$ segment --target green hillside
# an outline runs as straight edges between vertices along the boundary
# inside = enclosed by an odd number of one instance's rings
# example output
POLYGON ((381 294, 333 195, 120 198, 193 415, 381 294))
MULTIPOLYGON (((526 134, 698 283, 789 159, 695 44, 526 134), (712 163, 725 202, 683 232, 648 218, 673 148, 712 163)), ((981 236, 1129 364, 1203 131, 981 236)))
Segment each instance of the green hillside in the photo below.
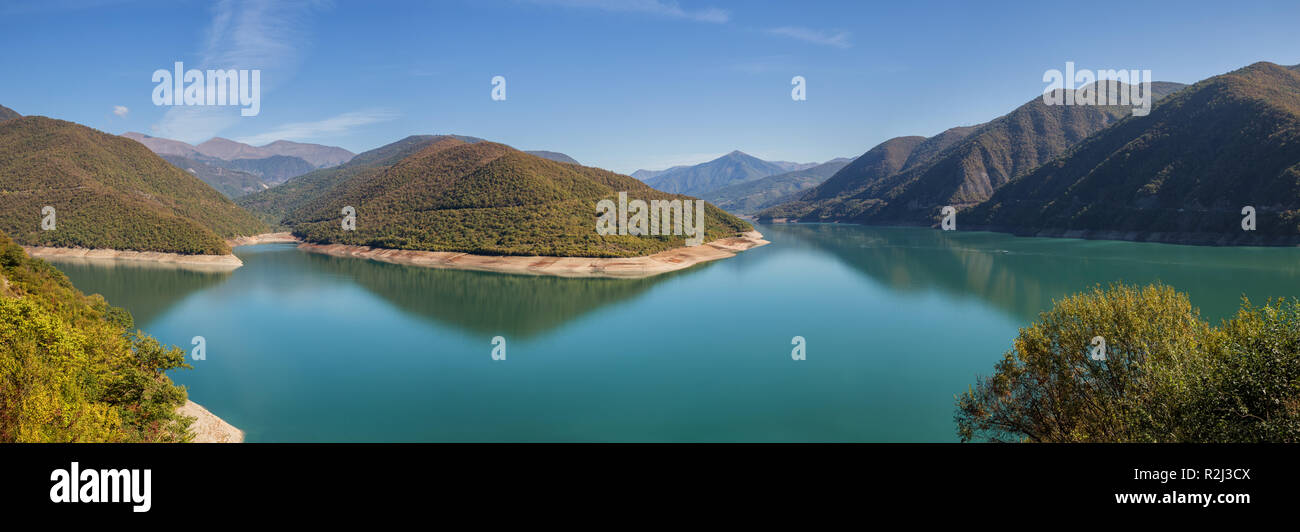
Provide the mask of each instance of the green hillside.
POLYGON ((278 186, 238 198, 236 203, 259 216, 270 225, 283 227, 284 218, 288 213, 297 209, 304 203, 320 196, 334 186, 349 179, 380 172, 422 148, 440 139, 449 137, 430 135, 416 135, 357 155, 346 163, 336 167, 318 170, 294 178, 278 186))
POLYGON ((1276 243, 1300 241, 1300 76, 1298 72, 1269 63, 1257 64, 1203 81, 1158 104, 1149 116, 1129 118, 1082 143, 1067 155, 1003 187, 987 203, 964 215, 963 222, 1021 233, 1077 231, 1084 236, 1089 232, 1133 232, 1136 238, 1166 238, 1201 243, 1276 243), (1242 206, 1257 208, 1257 230, 1241 231, 1242 206))
MULTIPOLYGON (((764 213, 764 217, 792 217, 807 221, 837 221, 896 224, 930 224, 943 206, 967 207, 988 199, 997 188, 1058 156, 1080 141, 1131 114, 1131 106, 1046 105, 1039 96, 1010 113, 963 134, 958 142, 931 151, 920 164, 907 165, 901 170, 885 176, 869 172, 847 184, 841 179, 828 180, 827 185, 839 190, 816 190, 814 199, 800 199, 808 204, 796 208, 779 207, 764 213)), ((1182 88, 1182 84, 1158 82, 1151 85, 1156 100, 1182 88)))
POLYGON ((173 384, 165 371, 186 366, 182 350, 166 347, 135 329, 132 318, 124 309, 110 307, 101 296, 85 296, 63 274, 44 261, 29 258, 18 245, 0 233, 0 442, 162 442, 186 440, 189 420, 176 416, 175 409, 186 402, 186 390, 173 384))
POLYGON ((134 140, 104 133, 70 122, 35 116, 0 121, 0 230, 24 245, 100 248, 194 254, 228 254, 225 238, 264 232, 264 224, 194 176, 171 165, 134 140), (54 230, 41 230, 42 207, 54 206, 57 222, 54 230))
POLYGON ((773 218, 823 219, 830 217, 822 212, 849 212, 854 208, 841 205, 843 198, 849 198, 879 180, 896 173, 907 167, 909 161, 925 162, 927 158, 968 133, 970 128, 955 128, 929 139, 920 136, 898 137, 886 141, 868 151, 822 183, 794 199, 761 212, 760 217, 773 218), (930 149, 919 150, 924 145, 930 149))
MULTIPOLYGON (((386 248, 465 252, 492 255, 519 255, 620 257, 644 255, 684 245, 684 236, 602 236, 595 234, 596 202, 626 190, 630 199, 690 199, 659 192, 630 177, 595 168, 552 161, 492 142, 466 142, 462 137, 409 138, 374 155, 362 154, 344 167, 351 167, 360 159, 366 166, 323 177, 280 196, 276 207, 289 206, 282 222, 299 236, 311 242, 351 244, 386 248), (341 230, 342 207, 351 206, 357 210, 356 231, 341 230), (393 164, 383 164, 409 152, 393 164)), ((750 229, 748 224, 708 204, 705 209, 706 241, 731 235, 750 229)), ((318 171, 275 188, 288 187, 318 171)), ((268 196, 274 189, 248 197, 268 196)))

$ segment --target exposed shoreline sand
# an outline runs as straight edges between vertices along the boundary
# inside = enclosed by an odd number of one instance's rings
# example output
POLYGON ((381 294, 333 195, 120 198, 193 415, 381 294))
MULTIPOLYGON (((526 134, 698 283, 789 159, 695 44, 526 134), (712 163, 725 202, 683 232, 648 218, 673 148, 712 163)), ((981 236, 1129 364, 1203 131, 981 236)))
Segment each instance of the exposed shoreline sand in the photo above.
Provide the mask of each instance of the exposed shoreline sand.
POLYGON ((300 243, 298 248, 305 251, 340 257, 361 258, 397 264, 436 268, 497 272, 502 273, 583 278, 642 278, 687 268, 702 263, 735 256, 738 252, 769 244, 758 231, 749 231, 739 236, 718 239, 699 246, 675 248, 646 256, 619 258, 512 256, 486 256, 455 252, 438 252, 376 248, 338 244, 322 244, 300 243))
POLYGON ((186 404, 177 409, 177 413, 195 419, 190 428, 191 432, 194 436, 193 443, 244 443, 244 432, 231 425, 196 403, 187 400, 186 404))
POLYGON ((127 250, 22 246, 28 255, 32 257, 57 262, 106 263, 121 262, 150 263, 162 266, 205 271, 231 271, 242 266, 243 262, 233 254, 223 255, 191 255, 157 252, 146 252, 127 250))
POLYGON ((264 233, 252 236, 238 237, 226 240, 227 245, 231 247, 245 246, 276 243, 296 243, 301 241, 288 232, 277 232, 273 233, 264 233))

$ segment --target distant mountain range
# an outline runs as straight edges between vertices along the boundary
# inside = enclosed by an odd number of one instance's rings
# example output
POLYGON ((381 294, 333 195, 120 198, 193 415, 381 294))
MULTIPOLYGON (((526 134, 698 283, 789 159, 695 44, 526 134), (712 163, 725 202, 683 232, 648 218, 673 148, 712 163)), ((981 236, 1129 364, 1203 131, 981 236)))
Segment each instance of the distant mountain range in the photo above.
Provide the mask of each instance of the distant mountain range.
POLYGON ((1300 238, 1300 69, 1262 62, 1200 82, 1157 104, 1148 116, 1128 118, 1092 136, 1061 157, 1001 187, 988 200, 960 216, 963 223, 1022 234, 1116 238, 1208 244, 1295 244, 1300 238), (1249 205, 1256 210, 1256 230, 1242 231, 1243 208, 1249 205))
POLYGON ((178 155, 160 155, 163 159, 177 167, 188 172, 214 188, 229 198, 236 198, 246 194, 266 189, 272 186, 260 177, 251 173, 211 164, 205 160, 194 159, 178 155))
POLYGON ((0 230, 22 244, 36 246, 75 247, 199 254, 229 254, 226 238, 256 234, 267 229, 264 224, 194 176, 171 165, 139 143, 70 122, 31 115, 0 121, 0 224, 0 230), (54 207, 54 230, 42 229, 45 206, 54 207))
MULTIPOLYGON (((423 135, 410 137, 359 155, 347 164, 306 174, 277 187, 240 198, 238 203, 271 221, 291 228, 296 235, 314 243, 336 243, 397 249, 462 252, 492 255, 517 255, 615 257, 645 255, 683 245, 683 236, 645 237, 595 234, 595 203, 624 191, 633 199, 690 199, 659 192, 632 178, 604 170, 554 161, 496 143, 468 137, 423 135), (341 211, 346 205, 357 209, 357 229, 345 231, 340 227, 341 211)), ((707 240, 731 236, 750 228, 748 224, 710 205, 705 210, 707 240)))
POLYGON ((336 166, 351 159, 355 155, 344 148, 279 140, 260 147, 217 137, 196 146, 175 140, 156 137, 129 131, 121 136, 138 141, 179 167, 192 173, 230 197, 234 197, 268 187, 319 168, 336 166), (216 172, 211 168, 222 168, 231 172, 216 172), (252 175, 255 179, 250 181, 246 175, 252 175))
POLYGON ((734 151, 716 159, 693 166, 680 166, 661 171, 640 170, 633 172, 632 177, 640 179, 650 186, 660 191, 677 194, 700 195, 729 186, 783 173, 811 168, 819 163, 796 163, 781 161, 766 161, 739 151, 734 151))
POLYGON ((830 161, 811 167, 744 182, 703 193, 700 197, 726 211, 737 214, 753 214, 780 203, 792 200, 804 191, 820 184, 849 164, 854 159, 846 158, 837 158, 830 161))
MULTIPOLYGON (((998 189, 1010 181, 1065 153, 1071 147, 1133 113, 1129 106, 1046 105, 1041 97, 1036 97, 1008 114, 979 126, 953 128, 931 138, 899 137, 878 145, 823 183, 792 201, 761 211, 760 219, 785 218, 812 221, 929 225, 943 206, 968 207, 986 200, 998 189)), ((1177 83, 1157 82, 1152 84, 1153 96, 1158 100, 1184 87, 1177 83)))
POLYGON ((567 155, 562 153, 550 151, 536 150, 532 151, 526 151, 524 152, 553 161, 572 164, 580 164, 578 161, 567 155))

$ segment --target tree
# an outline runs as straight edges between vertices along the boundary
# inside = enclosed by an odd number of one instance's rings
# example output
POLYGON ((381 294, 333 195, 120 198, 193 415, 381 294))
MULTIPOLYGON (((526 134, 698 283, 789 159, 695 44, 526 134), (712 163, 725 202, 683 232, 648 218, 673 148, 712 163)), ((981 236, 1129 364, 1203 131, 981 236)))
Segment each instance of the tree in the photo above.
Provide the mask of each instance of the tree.
POLYGON ((1186 440, 1194 436, 1186 422, 1191 397, 1205 393, 1208 377, 1209 353, 1215 343, 1215 332, 1200 318, 1187 297, 1164 285, 1141 287, 1114 286, 1069 297, 1058 302, 1035 323, 1020 330, 1013 347, 996 366, 996 372, 957 398, 956 422, 961 440, 1021 441, 1040 442, 1101 441, 1153 442, 1186 440), (1097 336, 1104 340, 1104 359, 1094 359, 1097 336))

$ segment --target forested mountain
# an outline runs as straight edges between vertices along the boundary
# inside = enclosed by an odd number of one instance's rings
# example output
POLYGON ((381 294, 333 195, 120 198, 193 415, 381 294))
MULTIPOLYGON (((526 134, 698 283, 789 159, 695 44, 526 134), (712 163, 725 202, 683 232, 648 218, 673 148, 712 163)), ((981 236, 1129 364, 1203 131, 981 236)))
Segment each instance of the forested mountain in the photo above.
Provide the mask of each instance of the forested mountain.
POLYGON ((259 177, 250 173, 226 168, 210 164, 204 160, 194 159, 178 155, 161 155, 163 159, 177 167, 190 173, 230 198, 235 198, 257 191, 266 189, 271 186, 259 177))
POLYGON ((109 306, 102 297, 82 295, 62 273, 44 261, 29 258, 19 246, 0 233, 0 384, 0 442, 171 442, 188 440, 189 420, 174 413, 186 400, 186 390, 173 384, 165 372, 186 366, 183 350, 166 347, 135 329, 130 312, 109 306))
MULTIPOLYGON (((329 171, 318 171, 241 200, 241 204, 282 220, 295 234, 311 242, 352 244, 385 248, 467 252, 475 254, 614 257, 644 255, 684 245, 684 236, 601 236, 595 233, 596 202, 626 190, 630 199, 690 199, 659 192, 634 179, 600 169, 552 161, 495 143, 451 136, 419 136, 361 154, 350 163, 329 171), (341 229, 342 209, 347 205, 356 209, 356 230, 347 232, 341 229)), ((705 206, 706 240, 731 236, 751 228, 748 224, 710 205, 705 206)))
POLYGON ((262 232, 266 226, 199 179, 163 160, 138 142, 73 123, 39 116, 29 116, 0 122, 0 230, 24 245, 98 248, 200 254, 228 254, 225 238, 262 232), (55 208, 55 230, 42 230, 43 207, 55 208))
MULTIPOLYGON (((967 207, 988 199, 994 191, 1009 181, 1058 156, 1077 143, 1132 113, 1130 106, 1066 105, 1046 105, 1040 96, 1004 116, 976 127, 948 130, 899 170, 885 174, 898 157, 879 153, 888 160, 882 164, 870 159, 841 171, 845 176, 835 176, 791 205, 778 206, 761 214, 765 218, 796 218, 803 221, 834 221, 895 224, 931 224, 943 206, 967 207)), ((1182 88, 1182 84, 1157 82, 1152 84, 1153 95, 1157 100, 1182 88)))
POLYGON ((739 151, 734 151, 721 157, 698 165, 682 167, 665 171, 645 180, 646 184, 660 191, 677 194, 699 195, 728 186, 786 172, 792 170, 792 163, 779 164, 762 160, 739 151))
POLYGON ((457 137, 428 135, 415 135, 387 145, 359 154, 346 163, 337 167, 318 170, 292 179, 278 186, 236 199, 239 205, 261 216, 263 220, 273 225, 281 225, 286 215, 307 202, 315 199, 342 181, 365 174, 380 172, 437 140, 457 137))
POLYGON ((907 168, 911 168, 927 162, 935 155, 968 135, 975 128, 953 128, 928 139, 919 136, 897 137, 886 141, 868 151, 819 185, 783 203, 762 211, 761 216, 769 218, 791 218, 817 220, 828 218, 823 212, 852 212, 853 209, 844 207, 842 203, 882 179, 907 168))
POLYGON ((837 158, 822 164, 762 178, 729 186, 702 194, 701 198, 728 212, 739 214, 752 214, 777 204, 789 201, 803 192, 820 184, 853 161, 847 158, 837 158))
POLYGON ((1068 234, 1072 236, 1115 235, 1131 238, 1203 243, 1280 243, 1300 241, 1297 225, 1300 214, 1300 72, 1270 63, 1257 63, 1236 71, 1204 80, 1156 105, 1148 117, 1131 117, 1081 143, 1062 158, 1045 165, 999 189, 988 202, 961 216, 964 223, 1021 233, 1068 234), (1242 231, 1243 206, 1253 206, 1257 212, 1256 231, 1242 231))

